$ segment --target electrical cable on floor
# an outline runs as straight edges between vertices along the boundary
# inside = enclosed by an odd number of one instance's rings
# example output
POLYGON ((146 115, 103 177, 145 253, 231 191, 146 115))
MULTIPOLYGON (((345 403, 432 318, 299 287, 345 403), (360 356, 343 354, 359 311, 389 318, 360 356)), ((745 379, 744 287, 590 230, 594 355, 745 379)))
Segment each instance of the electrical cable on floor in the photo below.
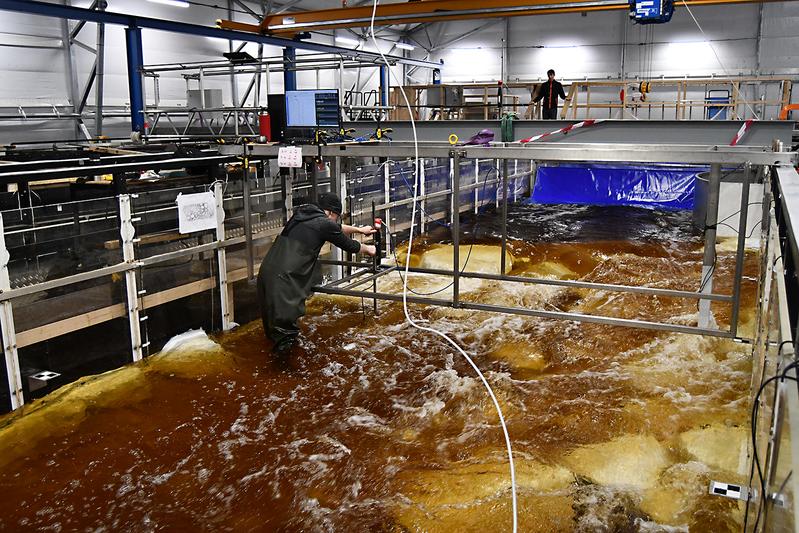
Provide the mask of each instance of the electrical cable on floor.
MULTIPOLYGON (((732 78, 731 74, 721 60, 716 50, 711 41, 705 33, 703 29, 687 3, 686 0, 681 1, 692 19, 710 47, 718 63, 729 79, 732 78)), ((754 119, 759 120, 759 116, 753 109, 748 102, 749 101, 744 100, 746 107, 751 113, 754 119)))
MULTIPOLYGON (((501 407, 490 385, 478 367, 465 351, 452 339, 445 333, 430 327, 421 326, 413 320, 409 311, 407 298, 408 292, 408 279, 410 258, 412 249, 414 228, 418 198, 419 157, 419 142, 412 108, 408 100, 406 91, 400 91, 409 114, 413 134, 415 167, 413 204, 409 237, 405 266, 405 277, 403 285, 403 309, 406 319, 410 325, 421 331, 428 331, 441 337, 456 349, 466 360, 476 372, 486 389, 494 405, 498 415, 507 449, 511 479, 513 527, 512 531, 516 533, 518 529, 518 518, 515 471, 511 442, 501 407)), ((374 0, 370 24, 370 34, 374 45, 381 57, 384 65, 400 87, 404 85, 394 73, 388 61, 379 46, 375 34, 375 20, 379 0, 374 0)))

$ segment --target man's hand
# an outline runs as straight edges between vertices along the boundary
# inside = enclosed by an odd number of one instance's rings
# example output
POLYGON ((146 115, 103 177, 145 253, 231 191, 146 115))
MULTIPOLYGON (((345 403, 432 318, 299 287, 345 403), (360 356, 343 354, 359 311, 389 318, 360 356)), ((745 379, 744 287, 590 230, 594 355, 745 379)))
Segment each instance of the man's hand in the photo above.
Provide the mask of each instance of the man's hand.
POLYGON ((357 234, 370 235, 378 232, 370 226, 362 227, 357 227, 349 225, 342 224, 342 230, 346 235, 351 236, 357 234))
POLYGON ((361 244, 361 247, 360 252, 366 254, 370 256, 375 256, 377 252, 376 247, 372 245, 361 244))

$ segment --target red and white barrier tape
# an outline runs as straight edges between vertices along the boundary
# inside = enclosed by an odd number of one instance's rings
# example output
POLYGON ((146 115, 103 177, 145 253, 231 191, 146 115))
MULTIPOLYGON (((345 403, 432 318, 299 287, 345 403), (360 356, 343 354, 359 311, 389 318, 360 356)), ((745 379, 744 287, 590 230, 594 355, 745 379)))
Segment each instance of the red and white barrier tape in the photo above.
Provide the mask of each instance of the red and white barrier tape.
POLYGON ((741 139, 746 133, 750 129, 751 125, 754 121, 754 119, 747 119, 738 131, 730 143, 730 146, 736 146, 741 139))
POLYGON ((535 136, 519 141, 522 144, 534 142, 549 136, 555 135, 560 133, 565 134, 577 129, 589 127, 599 123, 604 122, 604 119, 590 119, 569 125, 556 131, 550 132, 535 136))

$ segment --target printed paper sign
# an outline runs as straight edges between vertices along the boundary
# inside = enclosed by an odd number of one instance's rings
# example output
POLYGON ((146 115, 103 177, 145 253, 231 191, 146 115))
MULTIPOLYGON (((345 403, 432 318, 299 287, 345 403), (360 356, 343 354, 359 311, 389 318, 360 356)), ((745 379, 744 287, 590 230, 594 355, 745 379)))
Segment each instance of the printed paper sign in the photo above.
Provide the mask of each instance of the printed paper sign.
POLYGON ((289 146, 285 147, 279 147, 278 162, 279 167, 298 168, 302 168, 302 149, 298 146, 289 146))
POLYGON ((179 222, 179 233, 184 234, 205 230, 215 229, 217 223, 216 202, 215 197, 213 192, 202 192, 204 193, 184 194, 180 194, 177 198, 179 222))

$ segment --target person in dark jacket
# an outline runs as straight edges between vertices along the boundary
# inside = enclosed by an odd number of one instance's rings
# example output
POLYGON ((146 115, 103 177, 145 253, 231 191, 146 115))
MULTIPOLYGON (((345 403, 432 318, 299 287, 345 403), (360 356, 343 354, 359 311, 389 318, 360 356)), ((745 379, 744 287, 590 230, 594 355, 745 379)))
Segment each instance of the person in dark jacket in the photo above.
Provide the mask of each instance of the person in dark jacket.
POLYGON ((340 224, 339 219, 342 212, 342 203, 335 194, 327 193, 321 195, 316 205, 310 204, 298 207, 272 246, 261 264, 257 281, 257 294, 266 336, 274 342, 273 352, 280 353, 287 351, 294 343, 299 333, 297 320, 305 314, 305 301, 312 292, 312 287, 321 283, 321 274, 317 259, 324 242, 329 242, 348 253, 365 253, 371 256, 376 254, 376 246, 363 244, 349 237, 356 232, 368 236, 376 231, 369 227, 358 228, 340 224))
POLYGON ((536 96, 533 101, 537 102, 543 99, 543 107, 542 111, 543 119, 557 119, 558 97, 562 98, 565 102, 566 97, 561 83, 555 80, 555 71, 551 69, 547 71, 548 81, 544 83, 540 86, 536 96))

